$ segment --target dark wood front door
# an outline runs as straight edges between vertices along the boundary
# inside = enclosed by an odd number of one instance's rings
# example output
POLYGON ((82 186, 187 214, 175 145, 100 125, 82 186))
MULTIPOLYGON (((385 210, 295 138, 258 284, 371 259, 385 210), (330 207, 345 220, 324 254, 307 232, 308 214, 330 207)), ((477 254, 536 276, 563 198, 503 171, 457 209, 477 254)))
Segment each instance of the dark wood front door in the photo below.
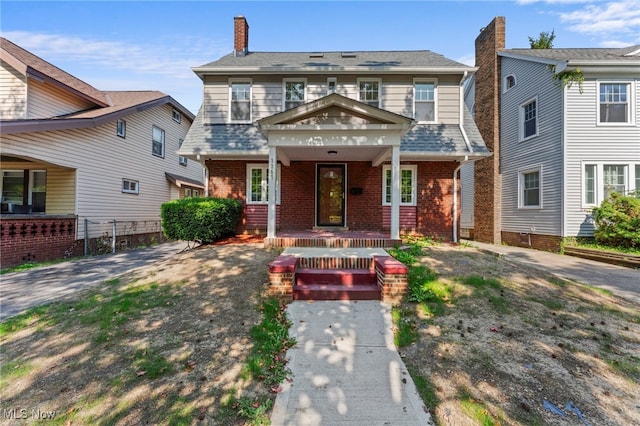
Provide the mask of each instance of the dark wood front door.
POLYGON ((345 164, 326 164, 317 166, 317 226, 332 226, 343 227, 345 224, 345 164))

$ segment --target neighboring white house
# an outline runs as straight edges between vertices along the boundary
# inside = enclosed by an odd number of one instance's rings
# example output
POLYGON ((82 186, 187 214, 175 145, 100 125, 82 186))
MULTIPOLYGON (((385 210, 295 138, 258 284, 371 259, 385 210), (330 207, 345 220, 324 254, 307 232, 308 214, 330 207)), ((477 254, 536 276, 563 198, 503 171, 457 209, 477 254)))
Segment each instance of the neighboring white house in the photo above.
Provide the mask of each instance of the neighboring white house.
MULTIPOLYGON (((3 230, 9 229, 11 220, 72 215, 79 221, 74 228, 74 239, 84 239, 83 219, 87 218, 94 224, 115 219, 126 223, 129 234, 140 234, 159 231, 160 206, 164 202, 187 195, 198 195, 204 192, 202 164, 179 156, 177 152, 195 116, 170 96, 157 91, 101 91, 23 49, 2 37, 0 64, 0 132, 1 136, 0 183, 3 230)), ((7 234, 3 231, 3 249, 7 234)))
MULTIPOLYGON (((563 237, 593 236, 592 208, 599 205, 612 191, 624 193, 640 188, 640 45, 623 48, 598 48, 504 49, 504 18, 496 18, 476 40, 476 63, 483 64, 497 63, 497 78, 484 78, 481 64, 466 102, 475 106, 476 118, 485 141, 490 139, 479 122, 493 122, 500 127, 492 129, 500 144, 493 149, 500 161, 492 174, 479 179, 478 168, 482 165, 476 162, 475 192, 484 191, 489 185, 498 186, 498 203, 479 203, 476 195, 474 238, 516 245, 526 245, 549 250, 558 250, 563 237), (579 70, 585 81, 563 86, 554 78, 554 74, 579 70), (486 99, 497 101, 498 120, 479 119, 480 110, 491 111, 491 105, 486 99), (478 224, 494 213, 500 218, 490 225, 499 232, 501 241, 493 241, 487 223, 478 224), (492 41, 498 40, 494 48, 483 42, 487 38, 492 41)), ((463 214, 472 207, 463 199, 463 214)))

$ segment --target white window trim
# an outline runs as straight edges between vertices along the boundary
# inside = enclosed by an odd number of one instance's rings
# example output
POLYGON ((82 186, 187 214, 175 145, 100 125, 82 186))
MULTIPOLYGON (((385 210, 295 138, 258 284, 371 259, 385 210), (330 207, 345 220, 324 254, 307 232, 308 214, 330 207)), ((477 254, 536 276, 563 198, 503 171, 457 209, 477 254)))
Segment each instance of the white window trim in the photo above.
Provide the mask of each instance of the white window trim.
MULTIPOLYGON (((400 176, 403 170, 412 170, 412 202, 408 203, 400 201, 401 206, 417 206, 417 165, 400 165, 400 176)), ((386 202, 387 189, 386 188, 386 173, 391 170, 391 165, 383 165, 382 182, 382 206, 389 206, 392 204, 390 202, 386 202)))
POLYGON ((307 78, 283 78, 282 83, 282 111, 286 111, 286 82, 304 82, 304 98, 302 104, 308 103, 308 87, 307 78))
POLYGON ((514 74, 510 74, 506 76, 505 76, 503 80, 503 93, 505 93, 511 89, 517 86, 517 80, 514 74), (508 80, 510 77, 513 78, 514 83, 513 86, 509 87, 508 84, 508 80))
POLYGON ((520 104, 518 113, 519 115, 518 129, 519 139, 520 142, 526 141, 534 138, 539 135, 540 127, 540 106, 538 96, 536 96, 531 98, 520 104), (524 108, 528 105, 535 101, 536 105, 536 132, 532 135, 525 137, 524 134, 524 108))
POLYGON ((118 119, 116 123, 116 135, 120 137, 126 139, 126 121, 123 119, 118 119), (122 124, 122 129, 120 126, 121 122, 122 124))
POLYGON ((640 188, 635 188, 636 177, 635 170, 636 166, 640 164, 640 162, 629 162, 610 160, 612 161, 585 161, 581 162, 581 179, 580 184, 581 194, 581 207, 584 209, 591 209, 600 205, 604 199, 604 166, 625 166, 625 185, 627 191, 640 190, 640 188), (585 168, 587 165, 591 165, 595 166, 595 203, 586 203, 585 198, 585 168))
POLYGON ((356 86, 358 102, 367 103, 368 101, 360 99, 360 86, 361 82, 378 82, 378 103, 377 108, 381 108, 383 93, 382 78, 366 78, 362 77, 357 79, 357 88, 356 86))
POLYGON ((152 155, 160 158, 164 158, 165 156, 166 142, 166 132, 161 128, 157 126, 153 125, 152 128, 152 155), (160 155, 155 153, 153 150, 153 143, 155 142, 153 134, 153 129, 155 128, 161 131, 163 136, 162 137, 162 152, 160 155))
POLYGON ((122 193, 135 194, 139 194, 139 182, 140 181, 131 179, 125 178, 122 179, 121 187, 122 193), (129 189, 125 189, 124 186, 125 182, 134 183, 135 183, 135 189, 133 190, 129 189))
MULTIPOLYGON (((266 163, 248 163, 246 166, 246 204, 255 205, 267 205, 268 201, 265 196, 268 188, 268 183, 269 165, 266 163), (263 178, 262 185, 262 195, 263 200, 259 201, 251 201, 251 171, 254 169, 262 169, 263 175, 266 179, 263 178)), ((277 163, 276 178, 276 204, 280 205, 280 187, 281 165, 277 163)))
POLYGON ((611 80, 596 80, 596 126, 613 127, 624 127, 635 126, 635 117, 636 117, 634 100, 635 96, 635 82, 630 80, 611 80), (624 84, 628 85, 627 97, 628 99, 628 105, 627 122, 600 122, 600 88, 601 84, 624 84))
POLYGON ((525 210, 543 210, 543 169, 542 165, 537 165, 518 170, 518 209, 525 210), (523 197, 524 183, 524 175, 535 172, 539 172, 539 181, 538 185, 539 195, 539 204, 534 206, 525 206, 523 197))
POLYGON ((253 117, 253 86, 252 79, 239 79, 236 78, 228 80, 228 118, 227 122, 232 123, 242 123, 246 124, 248 123, 252 123, 253 117), (231 111, 232 101, 232 83, 249 84, 250 97, 249 102, 249 120, 233 120, 231 111))
POLYGON ((338 91, 337 81, 337 77, 328 77, 327 80, 327 89, 326 94, 329 95, 333 93, 337 93, 338 91), (329 89, 330 85, 330 83, 334 83, 335 90, 332 93, 329 89))
POLYGON ((178 110, 174 109, 172 111, 172 118, 175 122, 180 123, 181 123, 181 114, 178 110))
POLYGON ((421 123, 438 123, 438 79, 436 78, 427 79, 421 78, 414 78, 413 85, 413 101, 412 105, 413 109, 413 117, 415 117, 415 106, 416 102, 415 87, 416 84, 425 83, 434 83, 434 121, 418 121, 421 123))

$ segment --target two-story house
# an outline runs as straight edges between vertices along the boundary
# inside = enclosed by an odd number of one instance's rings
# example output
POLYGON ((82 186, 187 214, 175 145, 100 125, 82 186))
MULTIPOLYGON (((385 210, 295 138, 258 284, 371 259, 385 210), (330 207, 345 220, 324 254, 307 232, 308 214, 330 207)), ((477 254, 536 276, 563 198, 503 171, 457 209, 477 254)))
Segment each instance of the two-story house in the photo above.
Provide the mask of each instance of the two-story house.
MULTIPOLYGON (((495 156, 475 163, 473 231, 475 240, 528 246, 546 250, 559 251, 563 238, 592 236, 594 228, 591 211, 613 191, 625 194, 640 187, 640 45, 623 48, 585 48, 505 49, 505 18, 498 17, 482 30, 476 41, 476 63, 478 67, 468 101, 473 97, 475 118, 484 140, 495 156), (575 78, 563 86, 561 77, 571 73, 575 78)), ((470 209, 471 205, 465 204, 462 209, 470 209)))
POLYGON ((130 235, 128 242, 134 246, 142 243, 145 237, 161 238, 160 207, 162 203, 179 197, 203 194, 203 164, 178 156, 177 152, 194 118, 193 114, 170 96, 157 91, 101 91, 62 70, 2 37, 0 41, 0 124, 1 145, 0 167, 2 267, 29 261, 39 261, 83 253, 85 238, 88 242, 112 233, 114 218, 119 240, 130 235))
POLYGON ((234 51, 215 61, 192 69, 203 81, 203 103, 179 153, 205 163, 208 175, 208 195, 223 197, 235 197, 243 202, 244 208, 241 230, 251 232, 267 232, 267 239, 274 237, 278 231, 324 229, 384 232, 396 240, 401 233, 415 233, 453 240, 458 238, 458 172, 461 164, 490 155, 463 100, 463 84, 476 69, 426 50, 416 51, 252 52, 248 45, 249 27, 245 18, 239 15, 234 20, 234 51))

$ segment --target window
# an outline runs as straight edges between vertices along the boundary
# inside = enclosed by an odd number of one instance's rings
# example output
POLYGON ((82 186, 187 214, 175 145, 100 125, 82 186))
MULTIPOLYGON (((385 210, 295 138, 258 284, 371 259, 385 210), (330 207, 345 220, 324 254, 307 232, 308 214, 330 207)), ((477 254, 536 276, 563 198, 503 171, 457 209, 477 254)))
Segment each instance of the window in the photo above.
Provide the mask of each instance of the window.
POLYGON ((155 126, 152 126, 152 152, 154 156, 164 157, 164 153, 165 131, 155 126))
MULTIPOLYGON (((247 164, 247 204, 267 204, 269 199, 268 188, 268 164, 247 164)), ((276 175, 276 204, 280 202, 279 190, 280 180, 280 165, 278 165, 276 175)))
POLYGON ((334 93, 336 93, 337 89, 337 78, 335 77, 329 77, 327 80, 327 95, 334 93))
POLYGON ((537 99, 533 99, 520 106, 520 139, 521 141, 526 139, 537 135, 537 99))
POLYGON ((192 191, 193 197, 199 197, 199 190, 197 189, 193 189, 192 191))
POLYGON ((584 204, 589 205, 596 205, 596 165, 592 164, 586 164, 584 170, 584 204))
POLYGON ((419 121, 431 122, 435 121, 435 82, 414 82, 414 118, 419 121))
POLYGON ((230 121, 250 122, 251 118, 251 82, 232 82, 230 86, 230 121))
POLYGON ((126 179, 123 178, 122 183, 122 193, 138 194, 139 192, 139 185, 138 181, 126 179))
POLYGON ((284 85, 284 89, 285 93, 284 98, 284 109, 288 110, 304 104, 305 100, 306 88, 306 81, 302 80, 285 80, 284 85))
POLYGON ((637 192, 638 196, 640 196, 640 164, 636 164, 638 165, 635 165, 635 189, 637 192))
POLYGON ((505 77, 504 84, 504 90, 505 92, 516 85, 516 81, 515 76, 511 75, 509 75, 505 77))
POLYGON ((599 123, 631 123, 629 92, 630 83, 599 83, 599 123))
POLYGON ((0 181, 1 189, 2 212, 23 213, 38 212, 42 213, 46 211, 46 170, 4 170, 0 181), (15 206, 25 206, 25 196, 26 198, 26 204, 29 208, 14 209, 15 206))
POLYGON ((191 188, 185 188, 184 193, 184 197, 186 198, 190 198, 192 196, 192 192, 191 188))
MULTIPOLYGON (((187 166, 187 158, 183 156, 179 156, 179 164, 185 166, 187 166)), ((179 149, 180 149, 184 141, 183 139, 179 139, 178 144, 179 142, 179 149)))
MULTIPOLYGON (((400 205, 416 205, 416 180, 417 166, 413 165, 408 166, 400 166, 400 205)), ((383 205, 390 205, 392 193, 391 188, 391 165, 387 165, 383 167, 383 205)))
POLYGON ((541 167, 520 172, 519 177, 519 192, 520 196, 519 205, 520 208, 542 208, 541 185, 541 167))
POLYGON ((358 80, 359 92, 359 101, 375 107, 379 107, 380 103, 380 80, 358 80))
POLYGON ((611 193, 616 192, 622 194, 626 194, 626 165, 603 165, 603 173, 604 195, 605 199, 610 197, 611 193))
POLYGON ((181 123, 181 116, 180 112, 173 108, 172 115, 173 120, 177 122, 177 123, 181 123))
POLYGON ((117 136, 124 138, 126 138, 126 121, 121 119, 118 119, 117 122, 117 130, 116 132, 117 136))

